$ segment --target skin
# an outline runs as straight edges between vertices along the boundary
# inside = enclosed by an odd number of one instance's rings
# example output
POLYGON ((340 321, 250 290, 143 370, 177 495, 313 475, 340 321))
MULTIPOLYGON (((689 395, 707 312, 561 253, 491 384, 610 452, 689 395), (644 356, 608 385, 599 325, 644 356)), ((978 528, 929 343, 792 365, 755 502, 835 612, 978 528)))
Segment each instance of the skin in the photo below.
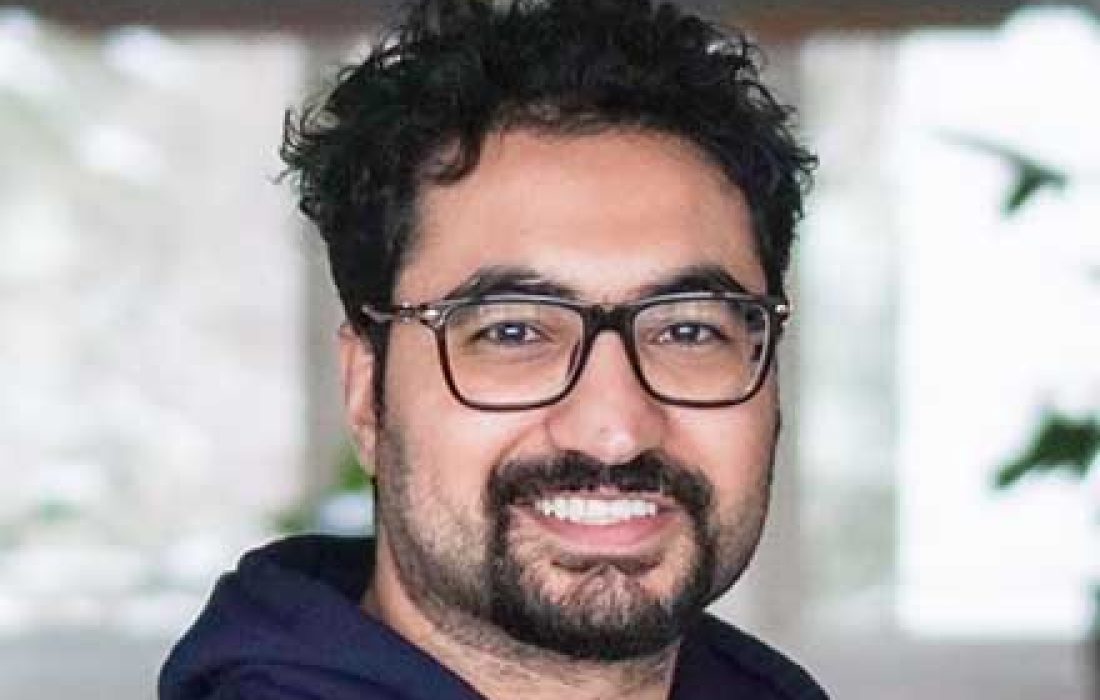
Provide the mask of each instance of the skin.
MULTIPOLYGON (((764 516, 778 417, 775 371, 751 400, 735 406, 704 409, 670 406, 650 397, 638 383, 617 335, 601 333, 576 387, 558 403, 543 408, 504 412, 477 411, 457 403, 445 384, 432 334, 418 324, 394 325, 384 381, 385 415, 375 415, 371 387, 376 367, 368 346, 346 327, 339 333, 346 411, 363 464, 376 465, 380 499, 376 571, 363 608, 438 659, 489 698, 667 698, 677 645, 652 656, 615 663, 579 661, 513 641, 489 623, 430 602, 400 564, 411 538, 423 538, 437 555, 459 562, 483 556, 488 527, 483 504, 489 473, 506 461, 576 451, 610 464, 624 463, 646 451, 657 451, 699 471, 713 488, 721 570, 713 597, 732 584, 752 554, 764 516), (405 498, 386 497, 401 482, 405 498)), ((517 131, 489 136, 479 166, 465 179, 447 186, 429 186, 421 193, 419 234, 395 289, 395 300, 420 303, 440 299, 486 267, 508 265, 530 268, 588 302, 616 303, 639 298, 648 287, 695 265, 719 266, 751 292, 765 293, 764 274, 754 250, 748 211, 741 193, 686 142, 652 133, 610 133, 561 137, 517 131)), ((591 557, 644 554, 658 563, 632 576, 615 570, 599 574, 603 592, 640 590, 657 597, 670 594, 695 562, 690 521, 672 507, 669 517, 616 538, 603 537, 597 528, 559 533, 525 511, 514 514, 518 539, 529 545, 530 570, 544 589, 563 597, 594 580, 586 574, 554 566, 554 556, 564 553, 591 557)))

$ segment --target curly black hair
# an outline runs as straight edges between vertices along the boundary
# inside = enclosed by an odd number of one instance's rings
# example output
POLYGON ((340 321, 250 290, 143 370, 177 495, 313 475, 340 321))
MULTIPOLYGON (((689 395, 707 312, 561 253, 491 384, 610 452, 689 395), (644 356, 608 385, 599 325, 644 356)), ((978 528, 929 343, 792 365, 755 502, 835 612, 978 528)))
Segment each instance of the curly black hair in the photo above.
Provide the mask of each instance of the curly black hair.
POLYGON ((288 113, 281 155, 300 187, 300 208, 316 225, 327 246, 333 277, 349 320, 384 358, 385 333, 366 319, 360 309, 362 303, 388 304, 414 232, 418 188, 425 183, 458 181, 476 166, 486 134, 513 129, 530 129, 553 134, 597 133, 603 130, 651 131, 683 138, 716 164, 744 194, 751 212, 756 245, 770 293, 781 293, 795 227, 816 159, 798 143, 791 130, 792 109, 779 104, 759 79, 759 50, 738 31, 725 31, 668 3, 655 6, 648 0, 514 0, 506 5, 486 0, 420 0, 397 31, 379 42, 361 64, 344 68, 328 98, 296 116, 288 113))

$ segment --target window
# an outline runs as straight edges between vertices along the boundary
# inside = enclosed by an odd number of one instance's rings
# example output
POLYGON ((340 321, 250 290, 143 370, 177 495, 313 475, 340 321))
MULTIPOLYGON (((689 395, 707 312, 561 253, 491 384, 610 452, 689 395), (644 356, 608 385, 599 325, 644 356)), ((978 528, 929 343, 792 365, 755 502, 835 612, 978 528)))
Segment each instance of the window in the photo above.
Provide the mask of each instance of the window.
POLYGON ((838 697, 972 697, 976 686, 984 697, 1082 697, 1084 661, 1074 648, 1090 618, 1088 586, 1097 580, 1097 478, 1084 486, 1061 479, 1035 480, 1003 493, 991 488, 996 468, 1024 447, 1045 404, 1083 415, 1100 408, 1100 326, 1086 319, 1100 318, 1100 241, 1095 237, 1099 102, 1088 86, 1100 55, 1100 33, 1094 19, 1075 11, 1044 8, 1022 12, 997 31, 924 31, 892 37, 821 36, 806 43, 801 54, 803 114, 824 162, 798 260, 798 450, 803 475, 797 491, 802 537, 795 549, 808 578, 794 622, 775 639, 803 639, 807 661, 832 677, 838 697), (976 140, 1007 144, 1070 173, 1065 191, 1043 191, 1017 215, 1006 219, 1000 211, 1014 171, 976 140))
POLYGON ((0 168, 0 386, 0 442, 5 473, 0 505, 0 637, 57 625, 84 625, 172 634, 189 620, 215 574, 271 528, 271 514, 297 496, 304 433, 302 384, 304 305, 301 238, 284 193, 274 185, 282 112, 301 93, 305 51, 299 42, 275 36, 248 39, 164 34, 135 28, 85 35, 56 28, 19 9, 0 10, 0 137, 6 145, 0 168))

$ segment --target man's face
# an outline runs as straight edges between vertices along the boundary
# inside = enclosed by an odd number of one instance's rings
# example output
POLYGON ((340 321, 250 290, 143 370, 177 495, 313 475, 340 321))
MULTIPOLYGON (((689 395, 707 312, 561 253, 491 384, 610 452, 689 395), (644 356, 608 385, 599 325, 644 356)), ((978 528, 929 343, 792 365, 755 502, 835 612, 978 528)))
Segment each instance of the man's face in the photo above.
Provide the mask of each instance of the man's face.
MULTIPOLYGON (((379 543, 375 586, 392 586, 437 626, 457 627, 475 617, 521 641, 581 658, 614 659, 655 653, 675 641, 690 618, 734 582, 752 555, 764 517, 778 414, 774 375, 749 402, 722 408, 684 408, 661 403, 642 389, 616 333, 600 333, 575 388, 560 401, 542 408, 489 412, 461 405, 446 386, 433 334, 419 323, 393 325, 384 377, 384 415, 373 416, 370 399, 371 359, 362 345, 345 340, 345 369, 351 417, 364 458, 376 466, 379 500, 379 543)), ((484 277, 508 279, 507 291, 557 289, 588 303, 623 303, 704 269, 724 272, 752 293, 764 294, 764 275, 754 250, 748 211, 740 193, 691 147, 673 137, 625 132, 558 138, 519 131, 488 138, 478 168, 455 185, 427 186, 421 197, 418 236, 394 291, 397 302, 435 302, 484 277)))

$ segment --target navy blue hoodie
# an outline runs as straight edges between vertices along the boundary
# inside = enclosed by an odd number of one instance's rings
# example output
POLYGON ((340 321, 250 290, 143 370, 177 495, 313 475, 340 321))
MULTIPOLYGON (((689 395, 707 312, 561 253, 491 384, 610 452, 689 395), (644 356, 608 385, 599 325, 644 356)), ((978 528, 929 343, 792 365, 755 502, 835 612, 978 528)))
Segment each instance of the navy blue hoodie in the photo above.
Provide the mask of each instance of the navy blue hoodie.
MULTIPOLYGON (((358 604, 370 576, 373 546, 370 540, 306 536, 287 539, 245 555, 236 571, 221 577, 205 610, 172 651, 160 674, 159 700, 476 700, 483 698, 463 680, 379 622, 360 611, 358 604)), ((825 694, 802 669, 759 641, 707 615, 685 635, 675 674, 671 700, 707 700, 717 698, 740 698, 758 700, 825 700, 825 694)))

